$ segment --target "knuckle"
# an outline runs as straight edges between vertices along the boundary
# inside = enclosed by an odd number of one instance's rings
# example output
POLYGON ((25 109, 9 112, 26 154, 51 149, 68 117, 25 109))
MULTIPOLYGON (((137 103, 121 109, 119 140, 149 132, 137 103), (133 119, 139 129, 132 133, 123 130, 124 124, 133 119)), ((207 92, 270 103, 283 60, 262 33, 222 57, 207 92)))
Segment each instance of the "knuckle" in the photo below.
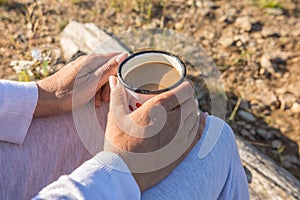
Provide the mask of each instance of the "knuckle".
POLYGON ((115 66, 117 66, 117 63, 115 59, 113 59, 113 60, 107 63, 104 67, 104 71, 109 72, 110 72, 114 70, 115 71, 116 70, 115 66))

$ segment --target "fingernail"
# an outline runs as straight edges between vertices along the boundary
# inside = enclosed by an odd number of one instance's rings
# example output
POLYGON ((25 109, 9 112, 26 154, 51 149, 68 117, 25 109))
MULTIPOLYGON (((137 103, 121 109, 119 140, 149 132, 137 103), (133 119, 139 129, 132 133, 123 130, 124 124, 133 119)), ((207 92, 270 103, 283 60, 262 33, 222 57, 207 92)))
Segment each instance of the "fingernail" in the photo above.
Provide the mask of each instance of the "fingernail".
POLYGON ((209 115, 208 112, 205 112, 204 115, 205 119, 207 119, 209 115))
POLYGON ((126 58, 128 57, 128 53, 126 52, 125 52, 121 54, 116 57, 116 62, 119 64, 126 58))
POLYGON ((109 79, 109 84, 111 89, 112 89, 116 86, 117 82, 116 78, 114 76, 110 76, 109 79))

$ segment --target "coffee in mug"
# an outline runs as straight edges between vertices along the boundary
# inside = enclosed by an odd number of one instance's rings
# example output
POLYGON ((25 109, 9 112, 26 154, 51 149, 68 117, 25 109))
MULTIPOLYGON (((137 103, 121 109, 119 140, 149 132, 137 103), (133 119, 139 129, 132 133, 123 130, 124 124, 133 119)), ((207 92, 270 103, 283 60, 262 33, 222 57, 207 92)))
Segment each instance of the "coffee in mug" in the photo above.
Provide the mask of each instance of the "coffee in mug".
POLYGON ((151 98, 157 94, 167 91, 174 88, 183 82, 185 76, 186 70, 185 66, 181 60, 175 56, 169 53, 161 51, 144 51, 133 54, 123 61, 120 66, 118 72, 118 77, 120 81, 126 88, 128 94, 129 104, 129 110, 132 111, 136 109, 142 105, 145 101, 151 98))
POLYGON ((148 62, 140 64, 127 73, 125 77, 124 78, 125 82, 129 84, 130 86, 144 90, 161 90, 171 86, 175 84, 180 78, 180 73, 176 68, 171 65, 167 63, 159 62, 148 62))

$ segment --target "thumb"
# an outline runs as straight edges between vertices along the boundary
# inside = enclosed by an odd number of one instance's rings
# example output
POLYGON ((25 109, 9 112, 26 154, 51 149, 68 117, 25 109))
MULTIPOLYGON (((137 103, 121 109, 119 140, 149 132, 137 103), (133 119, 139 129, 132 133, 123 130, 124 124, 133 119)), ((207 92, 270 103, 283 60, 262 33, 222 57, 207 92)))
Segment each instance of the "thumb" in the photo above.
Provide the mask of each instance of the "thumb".
POLYGON ((110 96, 110 106, 109 110, 116 116, 114 117, 121 116, 126 116, 128 113, 128 104, 127 95, 125 89, 119 81, 115 76, 110 76, 109 79, 110 91, 111 89, 110 96))
POLYGON ((109 77, 113 75, 116 75, 119 64, 129 55, 125 52, 121 54, 112 58, 107 62, 100 68, 97 71, 96 69, 95 75, 100 78, 100 79, 97 86, 97 90, 99 90, 104 84, 108 82, 109 77))

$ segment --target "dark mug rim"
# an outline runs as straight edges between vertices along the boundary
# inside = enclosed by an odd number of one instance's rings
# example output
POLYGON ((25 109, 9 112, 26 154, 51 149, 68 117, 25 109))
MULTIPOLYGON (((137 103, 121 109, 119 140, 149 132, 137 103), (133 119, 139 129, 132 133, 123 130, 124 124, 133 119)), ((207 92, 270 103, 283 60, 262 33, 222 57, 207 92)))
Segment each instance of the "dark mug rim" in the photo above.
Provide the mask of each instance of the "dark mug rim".
POLYGON ((186 74, 186 67, 182 60, 180 59, 176 56, 171 53, 165 51, 157 50, 146 50, 144 51, 140 51, 132 54, 125 59, 119 66, 117 74, 118 78, 125 87, 130 90, 136 93, 145 94, 159 94, 170 90, 175 88, 183 82, 185 78, 186 74), (133 58, 139 55, 145 54, 149 54, 147 53, 157 53, 167 55, 176 59, 182 66, 181 76, 179 80, 174 84, 171 86, 170 87, 158 90, 149 90, 137 88, 133 87, 125 82, 121 73, 122 67, 129 61, 133 58))

